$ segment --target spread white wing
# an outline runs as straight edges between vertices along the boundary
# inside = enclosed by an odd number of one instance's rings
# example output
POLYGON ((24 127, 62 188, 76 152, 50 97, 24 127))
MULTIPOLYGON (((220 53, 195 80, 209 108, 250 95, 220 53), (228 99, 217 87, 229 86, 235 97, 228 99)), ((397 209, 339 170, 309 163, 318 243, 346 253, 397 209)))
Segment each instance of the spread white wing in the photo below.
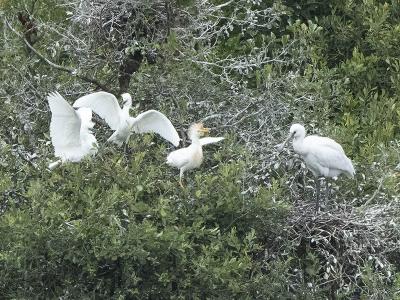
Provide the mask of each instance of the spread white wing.
POLYGON ((144 133, 153 132, 158 134, 173 144, 178 147, 180 139, 178 134, 176 130, 170 121, 165 115, 158 111, 154 110, 150 110, 145 112, 138 115, 134 120, 133 126, 133 130, 137 133, 144 133))
POLYGON ((80 135, 81 121, 77 113, 71 106, 57 91, 49 94, 47 97, 52 115, 50 126, 50 135, 55 151, 55 156, 63 157, 72 149, 80 148, 80 135))
POLYGON ((122 110, 119 105, 116 97, 109 93, 101 91, 86 95, 76 100, 72 107, 76 107, 74 108, 86 107, 90 108, 97 114, 106 121, 112 130, 117 130, 120 125, 122 110))
POLYGON ((204 137, 206 138, 201 138, 200 140, 200 144, 203 146, 209 144, 216 143, 224 139, 224 137, 204 137))

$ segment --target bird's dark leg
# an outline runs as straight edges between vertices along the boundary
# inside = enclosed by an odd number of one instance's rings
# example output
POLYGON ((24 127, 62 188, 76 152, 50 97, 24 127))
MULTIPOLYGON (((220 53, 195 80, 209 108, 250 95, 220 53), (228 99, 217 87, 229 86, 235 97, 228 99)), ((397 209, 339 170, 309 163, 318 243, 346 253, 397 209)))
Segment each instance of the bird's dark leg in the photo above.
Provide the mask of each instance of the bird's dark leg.
POLYGON ((122 144, 124 145, 124 152, 127 156, 127 147, 128 147, 127 143, 122 144))
POLYGON ((305 174, 304 169, 302 173, 302 177, 303 193, 303 200, 307 199, 306 198, 306 172, 305 174))
POLYGON ((319 205, 320 191, 320 178, 317 177, 316 180, 316 211, 320 210, 319 209, 319 205))
POLYGON ((330 188, 328 180, 328 177, 325 178, 326 184, 326 202, 328 202, 330 197, 330 188))
POLYGON ((124 153, 127 155, 129 155, 128 150, 129 145, 130 133, 125 140, 125 142, 123 142, 124 148, 124 153))
POLYGON ((184 186, 182 182, 184 171, 183 169, 180 169, 180 178, 179 182, 182 189, 184 189, 184 186))

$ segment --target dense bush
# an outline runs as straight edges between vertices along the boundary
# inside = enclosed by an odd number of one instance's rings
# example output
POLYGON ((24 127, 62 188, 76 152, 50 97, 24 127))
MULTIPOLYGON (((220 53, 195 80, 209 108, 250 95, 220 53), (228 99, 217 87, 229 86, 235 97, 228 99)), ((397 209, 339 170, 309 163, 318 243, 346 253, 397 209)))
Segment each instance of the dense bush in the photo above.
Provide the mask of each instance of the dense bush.
POLYGON ((46 297, 61 296, 72 298, 97 294, 106 297, 113 296, 146 297, 215 297, 223 293, 232 297, 244 297, 256 292, 252 286, 253 279, 262 280, 261 266, 252 260, 263 252, 261 244, 280 234, 287 207, 285 203, 275 201, 280 190, 260 190, 257 195, 251 197, 241 194, 243 169, 243 163, 234 160, 224 163, 226 157, 216 152, 213 159, 220 163, 214 171, 188 175, 186 189, 181 190, 177 183, 176 172, 170 171, 164 163, 166 147, 158 147, 148 138, 132 140, 130 153, 122 154, 114 148, 104 148, 96 159, 79 164, 68 164, 54 172, 48 172, 43 165, 29 171, 36 175, 24 182, 23 203, 7 203, 0 225, 2 233, 1 260, 2 271, 1 288, 3 297, 46 297))

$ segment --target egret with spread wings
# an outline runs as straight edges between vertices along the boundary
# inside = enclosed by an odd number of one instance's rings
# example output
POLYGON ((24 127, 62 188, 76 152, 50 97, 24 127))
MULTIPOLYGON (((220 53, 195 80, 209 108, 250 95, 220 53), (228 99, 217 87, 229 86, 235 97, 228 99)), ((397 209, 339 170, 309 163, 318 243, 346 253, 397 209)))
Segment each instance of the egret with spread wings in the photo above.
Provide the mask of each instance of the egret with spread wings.
POLYGON ((170 153, 167 158, 167 162, 169 165, 180 169, 180 178, 179 182, 182 188, 183 187, 182 180, 185 171, 197 168, 202 164, 203 158, 202 146, 205 145, 218 142, 224 139, 224 137, 211 137, 199 138, 209 132, 209 128, 204 128, 202 123, 197 123, 190 126, 188 131, 188 135, 192 142, 190 146, 183 148, 177 150, 170 153))
POLYGON ((106 122, 114 132, 107 141, 113 142, 120 146, 125 142, 127 142, 132 132, 141 133, 153 132, 158 134, 165 139, 172 143, 173 145, 178 146, 180 139, 178 134, 171 122, 165 115, 158 111, 154 110, 149 110, 140 114, 136 117, 131 117, 129 113, 132 103, 132 99, 129 93, 122 94, 123 104, 123 108, 121 109, 115 96, 106 92, 96 92, 82 97, 75 101, 73 105, 75 108, 86 107, 90 108, 97 114, 106 121, 106 122))
POLYGON ((60 160, 54 162, 49 165, 49 169, 52 170, 64 161, 78 162, 86 156, 96 154, 97 150, 97 143, 96 139, 89 129, 93 128, 94 124, 91 120, 92 116, 92 112, 90 108, 82 108, 75 110, 57 91, 49 94, 47 98, 52 115, 50 125, 50 134, 52 143, 54 147, 55 156, 60 158, 60 160))

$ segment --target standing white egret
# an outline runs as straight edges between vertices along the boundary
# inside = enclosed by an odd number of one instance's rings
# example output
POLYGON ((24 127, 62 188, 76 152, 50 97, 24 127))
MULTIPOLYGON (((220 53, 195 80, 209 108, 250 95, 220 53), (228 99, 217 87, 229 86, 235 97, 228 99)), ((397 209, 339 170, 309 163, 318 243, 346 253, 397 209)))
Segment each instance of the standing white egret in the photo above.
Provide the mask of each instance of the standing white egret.
POLYGON ((203 158, 202 146, 205 145, 218 142, 224 139, 224 137, 213 137, 199 138, 206 133, 209 133, 209 128, 204 128, 202 123, 196 123, 191 125, 188 131, 188 135, 192 142, 190 146, 183 148, 177 150, 170 153, 167 158, 167 162, 169 165, 180 169, 180 178, 179 183, 183 189, 182 179, 185 171, 197 168, 202 164, 203 158))
POLYGON ((132 132, 141 133, 153 132, 158 134, 176 146, 178 146, 180 141, 179 136, 171 122, 165 115, 158 111, 154 110, 149 110, 140 114, 135 118, 130 116, 129 111, 132 105, 132 99, 129 93, 122 94, 123 104, 123 108, 121 109, 115 96, 106 92, 96 92, 82 97, 75 101, 72 107, 89 107, 97 114, 106 121, 106 122, 114 132, 108 140, 108 141, 113 142, 120 146, 125 142, 127 142, 132 132))
POLYGON ((71 105, 57 92, 50 93, 47 97, 52 115, 50 125, 50 134, 52 142, 54 148, 55 156, 61 159, 50 164, 48 169, 52 170, 64 161, 78 162, 87 155, 94 155, 97 151, 97 143, 96 139, 90 130, 95 125, 91 120, 92 116, 92 112, 90 108, 81 108, 77 110, 73 109, 71 105))
MULTIPOLYGON (((320 186, 319 177, 331 178, 336 177, 343 173, 349 178, 354 178, 355 171, 351 161, 346 155, 342 147, 336 142, 330 138, 312 135, 306 137, 306 132, 304 127, 299 124, 292 124, 288 138, 278 147, 282 150, 285 144, 293 137, 293 150, 300 155, 304 161, 307 167, 317 179, 316 181, 317 195, 316 209, 318 210, 319 206, 320 186)), ((326 190, 328 194, 328 183, 326 180, 326 190)))

